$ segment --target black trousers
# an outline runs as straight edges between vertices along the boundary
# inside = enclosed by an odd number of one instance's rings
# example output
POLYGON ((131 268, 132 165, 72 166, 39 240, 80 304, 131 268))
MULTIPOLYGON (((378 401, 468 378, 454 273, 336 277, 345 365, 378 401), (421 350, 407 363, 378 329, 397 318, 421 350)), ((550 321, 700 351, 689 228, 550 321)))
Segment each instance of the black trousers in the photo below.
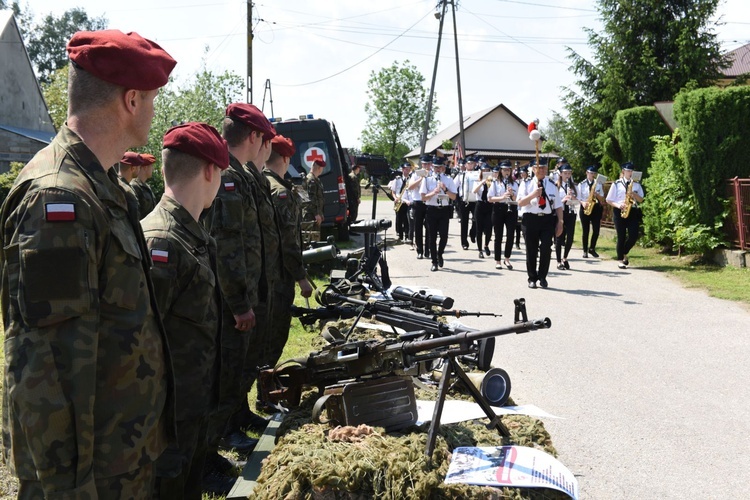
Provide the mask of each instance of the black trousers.
POLYGON ((591 215, 586 215, 582 208, 580 211, 580 217, 582 229, 582 241, 584 253, 588 253, 591 250, 595 250, 600 232, 601 221, 603 213, 603 207, 598 202, 592 211, 591 215), (591 239, 589 245, 589 234, 591 234, 591 239))
POLYGON ((480 251, 489 244, 492 232, 492 203, 489 202, 477 201, 475 207, 474 216, 476 223, 476 239, 477 247, 480 251), (482 235, 484 235, 484 245, 482 241, 482 235))
POLYGON ((555 238, 555 248, 557 261, 559 262, 562 258, 567 259, 568 256, 573 243, 576 221, 576 212, 571 212, 564 208, 563 215, 563 231, 561 235, 555 238))
POLYGON ((401 206, 396 214, 396 233, 400 239, 409 239, 409 207, 405 204, 403 202, 401 206))
POLYGON ((414 235, 416 248, 418 254, 424 254, 425 246, 429 251, 429 230, 425 233, 423 229, 426 222, 426 207, 424 203, 420 201, 416 201, 412 203, 412 207, 414 224, 414 235))
MULTIPOLYGON (((517 208, 515 212, 517 216, 517 218, 515 230, 515 245, 520 246, 522 232, 523 228, 523 224, 522 220, 520 216, 518 216, 518 211, 517 208)), ((524 242, 525 244, 525 240, 524 238, 524 242)))
POLYGON ((449 224, 451 216, 450 212, 453 208, 450 206, 437 207, 427 206, 426 211, 426 215, 428 234, 429 246, 432 263, 438 265, 438 256, 442 256, 447 244, 449 224))
POLYGON ((464 202, 462 201, 458 203, 460 222, 460 235, 462 247, 469 247, 468 237, 475 238, 476 236, 476 220, 473 216, 475 210, 476 202, 464 202), (471 227, 469 230, 469 220, 471 217, 471 227))
POLYGON ((492 221, 494 236, 494 257, 496 261, 501 261, 503 254, 506 259, 511 257, 514 240, 514 232, 517 222, 517 210, 511 208, 508 204, 500 203, 493 203, 492 221), (504 231, 506 235, 506 239, 503 252, 502 243, 504 231))
POLYGON ((535 281, 546 279, 548 272, 550 263, 552 247, 552 242, 555 230, 556 214, 542 215, 527 213, 523 215, 524 235, 526 246, 526 262, 528 281, 535 281), (538 267, 537 264, 537 254, 539 256, 538 267))
POLYGON ((617 260, 621 262, 630 251, 634 247, 639 235, 639 229, 641 213, 639 208, 632 207, 629 216, 626 220, 621 217, 621 210, 616 208, 613 211, 613 219, 616 231, 617 237, 616 249, 617 253, 617 260))

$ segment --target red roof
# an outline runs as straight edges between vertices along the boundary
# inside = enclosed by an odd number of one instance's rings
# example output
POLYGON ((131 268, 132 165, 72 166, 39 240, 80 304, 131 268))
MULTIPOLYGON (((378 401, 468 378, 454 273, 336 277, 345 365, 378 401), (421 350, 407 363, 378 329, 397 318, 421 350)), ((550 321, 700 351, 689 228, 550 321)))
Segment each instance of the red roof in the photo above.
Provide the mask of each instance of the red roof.
POLYGON ((733 78, 746 73, 750 73, 750 44, 746 44, 726 54, 726 57, 731 64, 729 68, 725 69, 722 73, 727 77, 733 78))

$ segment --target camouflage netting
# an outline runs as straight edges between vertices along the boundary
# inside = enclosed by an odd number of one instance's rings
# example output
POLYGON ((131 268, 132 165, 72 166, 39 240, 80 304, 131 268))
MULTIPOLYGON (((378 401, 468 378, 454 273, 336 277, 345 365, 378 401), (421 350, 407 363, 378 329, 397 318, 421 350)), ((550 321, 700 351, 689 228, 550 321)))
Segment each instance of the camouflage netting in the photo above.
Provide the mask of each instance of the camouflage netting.
MULTIPOLYGON (((525 416, 506 416, 501 419, 512 435, 506 440, 494 429, 486 429, 487 419, 441 426, 431 463, 424 454, 429 423, 388 434, 381 428, 364 426, 331 428, 328 424, 312 424, 312 409, 317 397, 317 391, 312 390, 303 394, 301 405, 286 416, 277 433, 277 445, 266 460, 251 499, 344 499, 353 500, 377 498, 388 499, 450 499, 461 498, 484 499, 568 499, 567 495, 552 489, 495 488, 443 483, 454 449, 460 446, 496 446, 512 444, 533 447, 557 457, 550 437, 540 420, 525 416)), ((362 330, 357 329, 348 340, 373 339, 383 340, 389 334, 376 330, 362 330)), ((428 386, 416 389, 417 399, 434 401, 437 397, 437 389, 428 386)), ((353 320, 328 321, 320 327, 336 328, 344 334, 353 320)), ((461 393, 459 384, 450 390, 448 399, 472 400, 470 396, 461 393)), ((312 349, 322 348, 326 342, 319 338, 313 341, 312 349)))

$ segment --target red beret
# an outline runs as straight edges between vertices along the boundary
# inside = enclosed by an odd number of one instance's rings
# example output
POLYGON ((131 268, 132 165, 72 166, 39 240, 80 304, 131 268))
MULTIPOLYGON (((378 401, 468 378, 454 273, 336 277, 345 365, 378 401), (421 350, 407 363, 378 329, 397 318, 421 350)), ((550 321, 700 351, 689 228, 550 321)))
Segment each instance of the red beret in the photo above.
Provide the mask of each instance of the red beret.
POLYGON ((244 123, 253 129, 262 133, 264 141, 273 139, 276 135, 275 129, 262 112, 255 106, 251 104, 239 103, 233 103, 228 106, 226 110, 226 116, 244 123))
POLYGON ((155 163, 156 162, 156 158, 152 155, 147 153, 142 153, 140 156, 143 161, 142 166, 147 166, 155 163))
POLYGON ((320 159, 317 159, 313 160, 313 165, 315 165, 316 164, 322 167, 324 167, 326 166, 326 162, 324 160, 320 159))
POLYGON ((138 153, 130 151, 127 151, 119 162, 131 166, 140 166, 144 165, 142 156, 138 153))
POLYGON ((103 30, 99 31, 80 31, 74 34, 67 45, 68 56, 75 64, 101 80, 130 89, 146 91, 160 88, 167 83, 169 75, 176 64, 175 60, 157 44, 133 32, 126 34, 118 30, 103 30))
POLYGON ((163 141, 163 147, 178 150, 185 153, 205 160, 216 165, 223 170, 227 169, 229 165, 229 154, 226 141, 220 135, 216 129, 204 123, 191 122, 170 128, 165 134, 163 141))
POLYGON ((295 147, 293 143, 290 139, 278 134, 271 140, 272 150, 284 157, 291 157, 295 152, 295 147))

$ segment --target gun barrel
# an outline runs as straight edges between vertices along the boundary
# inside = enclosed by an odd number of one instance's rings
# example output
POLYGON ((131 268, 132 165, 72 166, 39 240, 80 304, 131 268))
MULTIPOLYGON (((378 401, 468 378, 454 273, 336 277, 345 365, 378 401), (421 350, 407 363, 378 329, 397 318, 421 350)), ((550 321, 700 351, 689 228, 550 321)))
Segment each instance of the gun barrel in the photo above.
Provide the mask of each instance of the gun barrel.
POLYGON ((306 264, 322 262, 332 260, 337 258, 338 251, 335 245, 328 245, 303 251, 302 254, 303 263, 306 264))
POLYGON ((409 341, 405 342, 397 346, 406 354, 414 354, 432 349, 444 347, 456 344, 464 344, 475 341, 498 336, 510 334, 518 334, 541 329, 546 329, 551 327, 551 320, 547 317, 541 319, 518 323, 508 327, 458 333, 453 335, 432 338, 423 340, 409 341))

